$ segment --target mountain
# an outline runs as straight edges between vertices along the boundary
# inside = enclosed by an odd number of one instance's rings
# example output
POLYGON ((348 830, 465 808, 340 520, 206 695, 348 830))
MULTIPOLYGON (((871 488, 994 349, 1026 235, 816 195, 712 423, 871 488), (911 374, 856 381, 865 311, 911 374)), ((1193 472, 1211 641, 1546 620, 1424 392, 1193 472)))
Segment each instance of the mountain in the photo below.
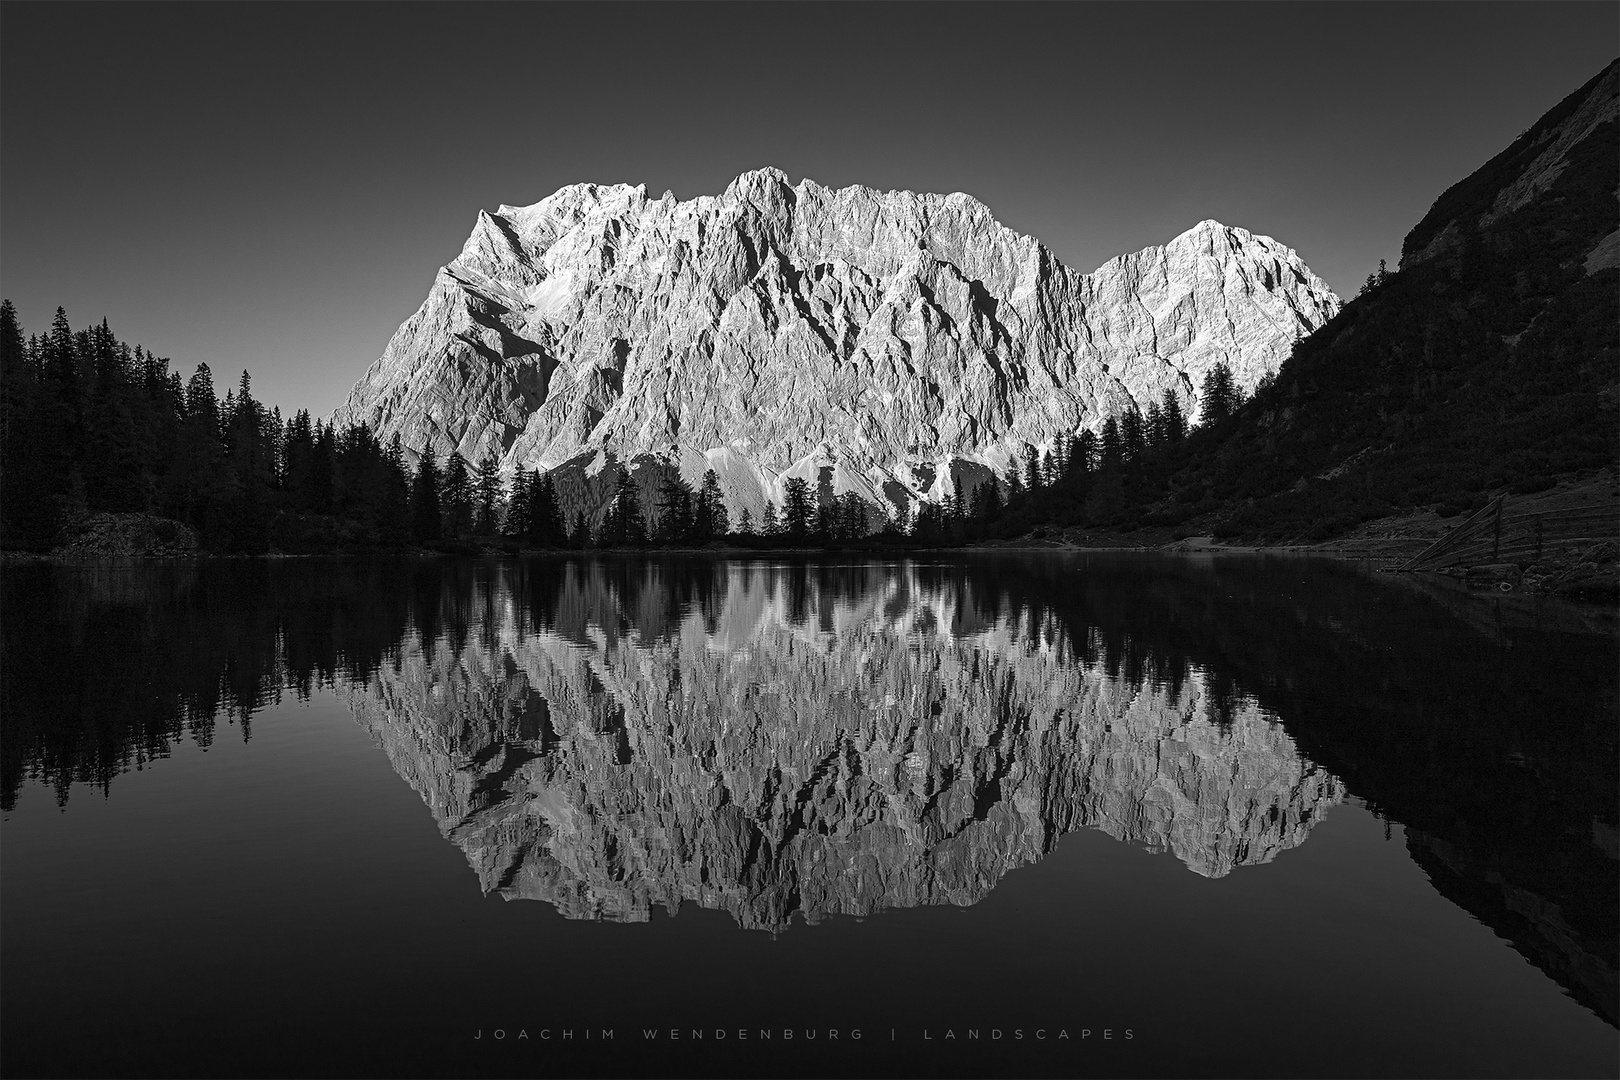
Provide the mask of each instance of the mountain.
POLYGON ((1012 869, 1040 860, 1066 832, 1087 827, 1177 858, 1198 874, 1218 878, 1299 845, 1344 792, 1343 783, 1302 756, 1282 726, 1249 698, 1233 698, 1200 669, 1175 680, 1130 673, 1046 621, 935 579, 916 566, 861 569, 854 589, 807 579, 804 568, 733 563, 700 589, 713 605, 672 603, 674 569, 643 563, 624 576, 601 563, 573 563, 562 572, 545 630, 525 622, 519 604, 493 603, 479 622, 454 634, 408 633, 395 660, 346 690, 351 710, 433 812, 445 837, 463 850, 487 893, 547 901, 568 917, 646 920, 655 905, 675 910, 684 900, 730 912, 744 927, 783 930, 791 921, 920 905, 977 903, 1012 869), (625 617, 638 624, 668 622, 668 632, 642 637, 625 617))
POLYGON ((650 455, 694 480, 713 467, 732 507, 759 513, 793 475, 834 494, 852 490, 877 507, 944 497, 953 474, 1001 471, 1027 446, 1042 448, 1135 404, 1144 409, 1169 391, 1193 415, 1204 374, 1226 362, 1245 389, 1276 369, 1296 343, 1339 311, 1339 300, 1293 251, 1269 238, 1207 220, 1162 246, 1115 258, 1090 275, 1070 271, 1038 241, 1001 226, 985 205, 968 196, 829 188, 764 169, 740 175, 719 197, 649 199, 643 187, 574 184, 531 206, 481 213, 460 255, 438 273, 426 302, 403 325, 336 414, 339 421, 366 422, 385 439, 397 433, 409 451, 499 456, 505 468, 563 469, 581 478, 599 476, 604 464, 650 455))
POLYGON ((1272 539, 1319 539, 1389 513, 1433 506, 1449 515, 1505 490, 1526 493, 1550 488, 1561 478, 1606 471, 1611 483, 1620 454, 1620 101, 1620 60, 1568 96, 1481 168, 1443 193, 1405 240, 1399 271, 1378 280, 1296 348, 1273 382, 1234 420, 1219 447, 1210 447, 1170 486, 1219 503, 1216 532, 1272 539))

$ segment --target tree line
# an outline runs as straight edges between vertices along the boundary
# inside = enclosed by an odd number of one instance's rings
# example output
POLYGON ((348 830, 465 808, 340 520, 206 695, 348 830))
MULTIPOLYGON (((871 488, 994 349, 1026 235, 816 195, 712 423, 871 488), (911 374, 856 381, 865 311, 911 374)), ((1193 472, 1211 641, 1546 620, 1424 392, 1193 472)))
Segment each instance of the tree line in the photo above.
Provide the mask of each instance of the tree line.
MULTIPOLYGON (((892 515, 849 492, 835 496, 796 476, 785 481, 782 503, 768 502, 757 522, 745 507, 732 519, 712 469, 695 488, 670 469, 648 500, 622 463, 605 516, 595 528, 582 510, 569 514, 551 475, 521 468, 507 482, 493 453, 471 463, 457 452, 441 462, 430 446, 412 464, 397 435, 385 442, 364 422, 339 427, 300 410, 289 418, 255 399, 247 370, 220 399, 207 363, 184 380, 167 359, 117 339, 105 321, 74 331, 61 307, 47 332, 26 337, 8 299, 0 304, 0 481, 3 485, 0 542, 7 548, 49 550, 77 518, 96 513, 143 513, 180 521, 194 529, 203 550, 248 553, 282 550, 343 550, 483 542, 554 548, 686 546, 726 537, 753 546, 837 545, 872 541, 940 545, 1015 534, 1038 522, 1069 523, 1103 515, 1153 479, 1154 465, 1176 459, 1189 438, 1189 423, 1175 394, 1107 420, 1098 434, 1084 430, 1041 454, 1030 447, 1004 476, 980 479, 964 492, 955 482, 943 502, 892 515)), ((1220 425, 1243 403, 1229 369, 1218 364, 1203 387, 1203 426, 1220 425)))

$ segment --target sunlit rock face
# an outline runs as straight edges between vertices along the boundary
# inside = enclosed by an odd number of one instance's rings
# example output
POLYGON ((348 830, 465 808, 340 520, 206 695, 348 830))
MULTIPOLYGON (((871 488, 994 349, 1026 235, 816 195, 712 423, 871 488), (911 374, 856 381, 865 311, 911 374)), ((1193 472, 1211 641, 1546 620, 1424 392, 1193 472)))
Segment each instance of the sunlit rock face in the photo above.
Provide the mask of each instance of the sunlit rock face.
POLYGON ((1207 220, 1161 246, 1114 259, 1090 275, 1073 272, 1036 240, 1005 228, 973 197, 789 184, 780 170, 765 169, 741 175, 718 197, 648 199, 644 187, 572 185, 533 205, 481 214, 460 255, 439 272, 428 297, 355 387, 336 419, 367 422, 386 439, 398 432, 407 450, 499 456, 505 468, 560 468, 595 477, 609 458, 668 462, 692 480, 715 468, 733 513, 781 499, 785 479, 799 475, 833 495, 852 490, 879 507, 944 497, 954 461, 1002 470, 1026 445, 1044 448, 1135 403, 1144 409, 1170 389, 1193 416, 1205 372, 1225 360, 1245 390, 1279 366, 1295 342, 1336 314, 1340 301, 1292 250, 1267 237, 1207 220))
MULTIPOLYGON (((1086 826, 1175 857, 1200 874, 1216 878, 1294 847, 1343 792, 1340 782, 1302 758, 1283 729, 1249 704, 1212 701, 1196 669, 1179 683, 1110 677, 1091 643, 1068 641, 1014 611, 980 615, 971 596, 929 592, 904 568, 877 572, 854 599, 832 599, 782 568, 735 566, 665 634, 620 633, 636 598, 586 563, 570 577, 549 629, 527 628, 501 589, 491 590, 485 623, 459 634, 407 637, 396 663, 348 693, 351 707, 475 869, 486 892, 548 901, 569 917, 645 921, 656 904, 673 911, 686 900, 728 911, 745 927, 781 929, 792 919, 981 900, 1009 870, 1038 860, 1067 832, 1086 826)), ((640 596, 663 596, 654 581, 640 596)))

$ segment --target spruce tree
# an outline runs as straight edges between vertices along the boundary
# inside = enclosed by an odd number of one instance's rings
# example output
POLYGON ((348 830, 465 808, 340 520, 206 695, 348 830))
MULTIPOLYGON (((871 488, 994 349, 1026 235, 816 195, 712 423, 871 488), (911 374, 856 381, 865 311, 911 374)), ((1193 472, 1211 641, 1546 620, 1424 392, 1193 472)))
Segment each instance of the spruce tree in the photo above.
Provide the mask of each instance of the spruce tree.
POLYGON ((45 460, 47 435, 44 429, 46 409, 45 391, 36 362, 37 349, 25 344, 15 308, 9 298, 0 303, 0 546, 46 550, 55 538, 59 506, 48 479, 53 471, 45 460))
POLYGON ((1242 396, 1235 383, 1230 368, 1223 362, 1218 362, 1206 375, 1200 397, 1201 410, 1200 419, 1201 424, 1207 426, 1220 423, 1235 413, 1242 403, 1242 396))
POLYGON ((1161 411, 1166 443, 1171 446, 1178 444, 1184 439, 1187 433, 1187 424, 1177 396, 1172 389, 1166 388, 1162 397, 1161 411))
POLYGON ((1095 469, 1099 452, 1098 438, 1095 432, 1087 428, 1079 434, 1076 440, 1075 450, 1071 456, 1070 465, 1071 475, 1083 479, 1095 469))
POLYGON ((1119 422, 1111 415, 1105 420, 1100 438, 1099 455, 1099 465, 1102 470, 1115 471, 1123 462, 1123 444, 1121 439, 1119 422))
POLYGON ((665 544, 679 544, 694 538, 695 528, 691 488, 677 472, 673 471, 663 479, 660 489, 656 535, 658 541, 665 544))
POLYGON ((418 542, 431 542, 441 538, 443 526, 440 493, 442 479, 433 448, 430 442, 421 453, 412 491, 411 504, 413 530, 412 535, 418 542))
MULTIPOLYGON (((412 481, 406 461, 400 435, 395 432, 377 470, 382 492, 378 513, 380 530, 386 538, 395 542, 403 542, 412 535, 413 520, 410 493, 412 481)), ((372 458, 376 453, 376 443, 362 424, 356 441, 358 458, 372 458)), ((433 516, 437 520, 436 507, 433 516)))
POLYGON ((1119 424, 1122 454, 1125 461, 1135 463, 1142 460, 1146 447, 1146 438, 1142 414, 1133 404, 1123 415, 1119 424))
POLYGON ((795 541, 802 541, 808 533, 813 523, 814 511, 811 501, 808 482, 803 477, 790 477, 784 485, 784 505, 782 517, 783 530, 795 541))
POLYGON ((705 542, 718 536, 724 536, 730 532, 729 516, 715 471, 711 469, 705 472, 697 501, 694 525, 700 542, 705 542))
POLYGON ((533 532, 533 489, 538 480, 537 474, 519 466, 515 474, 503 528, 506 535, 521 540, 529 540, 533 532))
POLYGON ((453 450, 446 465, 441 484, 440 500, 442 509, 444 535, 454 538, 463 536, 471 531, 473 523, 474 494, 470 472, 465 458, 458 451, 453 450))
POLYGON ((498 461, 492 451, 487 453, 479 460, 474 487, 477 510, 475 528, 478 535, 487 536, 495 534, 497 508, 502 494, 498 461))
POLYGON ((569 536, 569 547, 579 550, 583 550, 592 546, 593 540, 590 529, 583 511, 578 511, 575 516, 573 528, 569 536))
POLYGON ((569 539, 564 516, 554 481, 550 473, 540 475, 533 486, 534 496, 533 502, 536 534, 539 541, 543 546, 560 548, 567 546, 569 539))

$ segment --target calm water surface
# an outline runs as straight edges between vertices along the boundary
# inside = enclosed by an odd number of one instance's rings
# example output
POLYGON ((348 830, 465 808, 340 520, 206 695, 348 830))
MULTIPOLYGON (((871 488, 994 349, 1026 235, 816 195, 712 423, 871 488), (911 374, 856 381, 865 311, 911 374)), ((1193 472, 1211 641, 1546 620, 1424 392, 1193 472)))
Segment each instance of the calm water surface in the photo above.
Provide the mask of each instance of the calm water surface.
POLYGON ((653 1074, 1456 1076, 1616 1075, 1616 640, 1612 617, 1508 597, 1481 598, 1344 564, 1276 558, 1051 555, 888 562, 531 559, 6 568, 3 585, 3 857, 0 967, 6 1075, 653 1074))

